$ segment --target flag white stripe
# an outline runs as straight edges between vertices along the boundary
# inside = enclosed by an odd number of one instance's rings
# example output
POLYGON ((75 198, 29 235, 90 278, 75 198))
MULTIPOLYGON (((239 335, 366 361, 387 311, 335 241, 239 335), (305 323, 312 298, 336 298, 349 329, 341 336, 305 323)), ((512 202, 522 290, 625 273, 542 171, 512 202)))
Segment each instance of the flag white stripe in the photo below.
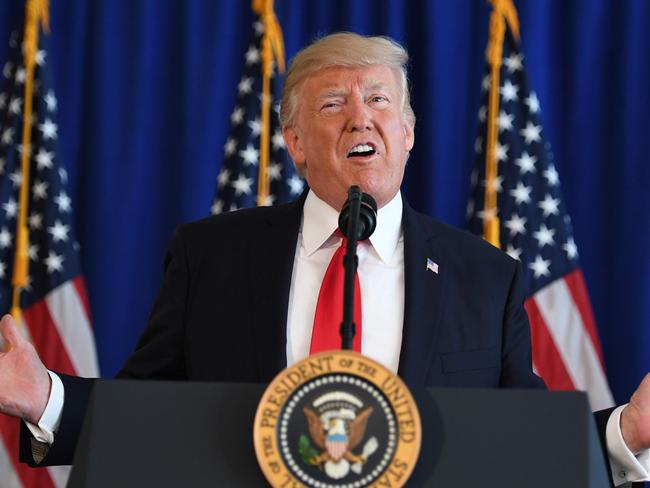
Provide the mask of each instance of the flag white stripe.
POLYGON ((47 468, 50 476, 54 484, 58 488, 65 488, 68 480, 71 469, 71 466, 55 466, 47 468))
POLYGON ((566 283, 564 279, 558 279, 537 292, 533 297, 569 374, 576 388, 587 392, 592 409, 599 410, 613 406, 614 402, 600 360, 566 283))
POLYGON ((68 281, 55 289, 46 296, 46 303, 51 316, 77 375, 87 377, 97 377, 99 372, 94 340, 91 326, 88 320, 84 306, 76 290, 72 281, 68 281))
POLYGON ((0 488, 21 488, 22 486, 20 480, 14 470, 10 457, 3 440, 0 437, 0 488))

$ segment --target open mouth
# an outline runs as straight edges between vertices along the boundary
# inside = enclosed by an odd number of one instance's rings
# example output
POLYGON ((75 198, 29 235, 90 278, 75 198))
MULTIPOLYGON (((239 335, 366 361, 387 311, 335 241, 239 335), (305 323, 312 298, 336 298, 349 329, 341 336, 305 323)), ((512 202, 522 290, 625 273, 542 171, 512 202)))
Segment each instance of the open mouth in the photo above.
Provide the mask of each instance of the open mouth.
POLYGON ((361 143, 363 144, 358 144, 351 148, 347 155, 348 158, 353 157, 365 157, 374 155, 376 152, 374 146, 368 143, 361 143))

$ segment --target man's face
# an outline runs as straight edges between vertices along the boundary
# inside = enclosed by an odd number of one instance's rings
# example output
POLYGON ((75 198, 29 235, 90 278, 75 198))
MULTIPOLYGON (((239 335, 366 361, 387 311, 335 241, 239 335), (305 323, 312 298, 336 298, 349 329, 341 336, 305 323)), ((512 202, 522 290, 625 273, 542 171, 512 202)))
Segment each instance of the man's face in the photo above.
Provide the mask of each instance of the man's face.
POLYGON ((329 68, 321 70, 308 77, 298 89, 298 108, 294 125, 283 130, 288 151, 296 164, 301 167, 311 189, 322 199, 335 209, 340 210, 346 200, 348 187, 358 184, 363 191, 372 195, 380 208, 393 198, 401 185, 407 158, 414 142, 413 126, 407 122, 401 110, 401 98, 395 73, 389 68, 380 64, 361 68, 329 68))

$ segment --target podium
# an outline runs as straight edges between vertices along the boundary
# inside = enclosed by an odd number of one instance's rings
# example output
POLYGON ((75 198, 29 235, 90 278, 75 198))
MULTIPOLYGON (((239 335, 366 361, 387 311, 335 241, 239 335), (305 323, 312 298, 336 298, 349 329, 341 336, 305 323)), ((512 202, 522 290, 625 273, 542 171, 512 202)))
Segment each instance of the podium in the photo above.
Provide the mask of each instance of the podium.
MULTIPOLYGON (((252 431, 256 408, 265 386, 250 384, 99 380, 94 388, 75 455, 68 487, 163 487, 196 486, 260 487, 268 486, 255 458, 252 431)), ((604 457, 586 397, 583 393, 521 390, 443 389, 411 388, 422 417, 423 440, 418 462, 407 486, 418 487, 476 486, 487 487, 609 487, 604 457)))

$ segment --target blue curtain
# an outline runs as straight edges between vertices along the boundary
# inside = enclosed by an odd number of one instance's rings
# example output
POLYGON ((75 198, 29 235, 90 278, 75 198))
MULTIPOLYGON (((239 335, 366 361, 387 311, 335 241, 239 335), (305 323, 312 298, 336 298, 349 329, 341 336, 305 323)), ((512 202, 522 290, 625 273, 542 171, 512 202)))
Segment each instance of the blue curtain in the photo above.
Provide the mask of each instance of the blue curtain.
MULTIPOLYGON (((81 244, 103 376, 112 376, 130 352, 143 327, 161 279, 163 252, 176 224, 208 215, 220 164, 253 17, 248 1, 180 0, 51 0, 51 51, 47 56, 55 75, 59 112, 60 156, 69 171, 78 237, 81 244)), ((650 1, 558 0, 549 1, 518 0, 518 7, 527 72, 541 102, 543 126, 554 152, 601 335, 609 379, 618 402, 626 400, 650 365, 650 94, 650 1)), ((482 0, 427 1, 373 0, 275 0, 289 58, 318 34, 341 30, 390 35, 410 49, 413 101, 417 117, 416 142, 403 189, 414 207, 462 228, 468 193, 488 31, 490 6, 482 0)), ((10 32, 18 27, 25 6, 14 0, 0 1, 0 63, 6 59, 10 32)))

